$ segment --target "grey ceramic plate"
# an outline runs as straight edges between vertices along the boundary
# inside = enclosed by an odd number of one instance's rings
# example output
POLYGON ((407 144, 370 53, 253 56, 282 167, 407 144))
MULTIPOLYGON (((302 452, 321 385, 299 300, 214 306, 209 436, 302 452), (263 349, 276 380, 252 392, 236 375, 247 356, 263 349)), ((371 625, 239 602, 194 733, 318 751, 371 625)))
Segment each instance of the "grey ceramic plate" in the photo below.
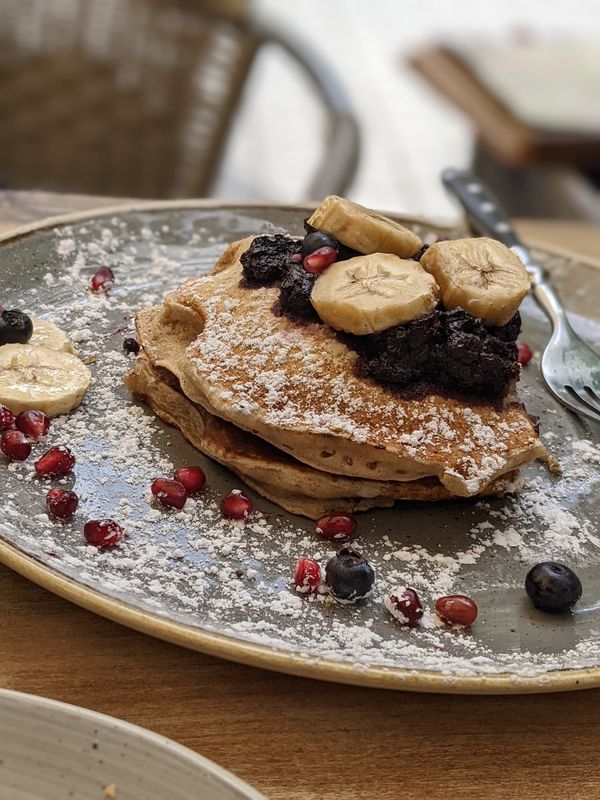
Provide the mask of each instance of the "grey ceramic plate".
MULTIPOLYGON (((44 486, 32 478, 32 465, 2 466, 3 510, 0 522, 0 558, 42 585, 101 614, 170 641, 227 658, 282 671, 357 684, 428 691, 497 692, 540 691, 600 685, 600 601, 598 511, 600 460, 597 431, 562 409, 544 390, 536 360, 525 370, 520 389, 530 411, 539 416, 544 437, 563 465, 562 477, 551 476, 541 465, 527 471, 529 487, 521 496, 486 503, 398 504, 393 510, 362 514, 356 546, 370 559, 378 576, 371 600, 352 608, 302 600, 290 588, 289 580, 298 556, 330 557, 309 521, 291 516, 257 497, 253 521, 233 524, 220 521, 217 499, 240 483, 225 470, 197 455, 178 433, 158 422, 147 409, 134 403, 120 384, 129 364, 120 347, 138 306, 156 303, 184 277, 208 270, 228 242, 259 231, 286 230, 299 234, 307 209, 179 203, 121 209, 45 223, 5 238, 2 243, 1 301, 55 320, 74 336, 83 356, 95 356, 95 381, 82 409, 54 424, 48 442, 69 444, 79 458, 73 481, 83 501, 74 524, 51 523, 43 511, 44 486), (429 613, 421 630, 404 631, 385 613, 381 598, 394 584, 414 585, 430 610, 437 595, 458 591, 475 597, 481 612, 469 633, 439 628, 429 613), (586 590, 575 614, 558 618, 533 611, 523 591, 523 579, 530 565, 545 558, 566 561, 580 572, 586 590), (208 492, 179 515, 153 508, 147 496, 150 479, 191 461, 204 465, 208 475, 208 492), (82 544, 84 518, 108 517, 122 521, 129 536, 117 550, 101 553, 82 544), (107 299, 88 292, 89 277, 101 263, 113 265, 117 284, 107 299)), ((540 252, 573 312, 574 325, 598 346, 600 329, 595 298, 600 297, 600 269, 566 255, 540 252)), ((523 338, 539 351, 548 336, 548 326, 531 303, 525 301, 523 338)), ((430 224, 412 221, 424 236, 448 233, 430 224)))
POLYGON ((263 796, 231 774, 207 759, 170 740, 144 729, 105 715, 37 696, 0 689, 0 800, 100 800, 110 798, 117 800, 190 800, 197 798, 208 800, 264 800, 263 796))

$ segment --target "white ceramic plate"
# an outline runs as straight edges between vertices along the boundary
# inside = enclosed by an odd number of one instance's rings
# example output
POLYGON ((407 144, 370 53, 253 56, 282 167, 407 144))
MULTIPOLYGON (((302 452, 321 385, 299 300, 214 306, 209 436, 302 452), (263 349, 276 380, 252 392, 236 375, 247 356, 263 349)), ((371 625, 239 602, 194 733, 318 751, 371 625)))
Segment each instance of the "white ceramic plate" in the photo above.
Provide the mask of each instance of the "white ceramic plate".
POLYGON ((263 796, 233 775, 207 759, 172 741, 142 728, 86 709, 27 694, 0 689, 0 800, 107 800, 196 800, 264 800, 263 796))

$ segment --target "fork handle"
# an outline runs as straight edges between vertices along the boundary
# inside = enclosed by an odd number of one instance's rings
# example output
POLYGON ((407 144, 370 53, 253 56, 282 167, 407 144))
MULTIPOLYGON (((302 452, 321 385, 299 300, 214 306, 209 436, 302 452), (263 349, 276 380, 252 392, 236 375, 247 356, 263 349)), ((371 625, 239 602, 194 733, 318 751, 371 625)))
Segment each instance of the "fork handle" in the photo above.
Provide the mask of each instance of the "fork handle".
POLYGON ((535 262, 530 252, 516 233, 507 214, 494 194, 471 171, 448 168, 442 172, 442 180, 445 186, 461 203, 473 228, 479 233, 498 240, 514 251, 524 264, 532 280, 532 293, 538 304, 550 320, 555 329, 561 324, 569 324, 560 298, 550 283, 550 276, 548 271, 535 262))

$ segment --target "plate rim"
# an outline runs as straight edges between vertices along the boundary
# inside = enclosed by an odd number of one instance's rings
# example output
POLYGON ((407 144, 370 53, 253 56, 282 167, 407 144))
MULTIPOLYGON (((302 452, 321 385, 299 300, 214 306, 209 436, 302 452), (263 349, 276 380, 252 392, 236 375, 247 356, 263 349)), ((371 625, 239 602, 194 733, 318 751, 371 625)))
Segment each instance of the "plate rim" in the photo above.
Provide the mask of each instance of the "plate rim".
POLYGON ((247 800, 267 800, 265 796, 236 775, 205 756, 160 733, 120 718, 82 706, 58 700, 33 693, 5 688, 0 688, 0 709, 4 701, 13 701, 24 706, 32 706, 86 719, 100 727, 110 727, 164 750, 168 750, 175 755, 218 779, 236 791, 243 792, 247 800))
MULTIPOLYGON (((570 670, 555 670, 527 675, 520 675, 506 672, 483 675, 464 675, 415 669, 388 668, 298 657, 293 653, 211 632, 169 619, 165 616, 136 608, 125 601, 115 599, 62 574, 0 538, 0 562, 19 574, 55 594, 91 612, 144 634, 215 657, 255 667, 302 677, 349 685, 427 693, 487 695, 544 693, 600 687, 600 666, 570 670)), ((137 211, 156 211, 174 209, 196 209, 215 210, 267 208, 303 212, 313 210, 314 203, 276 204, 265 201, 217 201, 209 199, 167 201, 133 201, 48 217, 0 233, 0 246, 40 231, 90 219, 137 211)), ((559 248, 535 245, 548 254, 572 259, 587 266, 600 269, 600 261, 559 248)), ((399 220, 453 230, 456 226, 426 217, 394 213, 390 215, 399 220)))
MULTIPOLYGON (((206 198, 197 199, 165 200, 131 200, 104 206, 99 206, 81 211, 73 211, 45 217, 38 220, 13 227, 0 233, 0 246, 11 240, 18 239, 40 230, 99 217, 134 211, 157 211, 171 209, 206 209, 223 210, 245 208, 249 209, 268 208, 286 211, 311 212, 318 202, 279 203, 257 200, 218 200, 206 198)), ((405 213, 383 209, 375 209, 379 212, 400 221, 449 230, 464 228, 464 218, 456 224, 446 218, 438 218, 431 216, 405 213)), ((551 255, 574 260, 600 270, 600 260, 587 255, 582 255, 568 248, 563 248, 555 245, 549 246, 534 237, 527 242, 530 246, 551 255)))
POLYGON ((0 540, 0 562, 19 574, 55 594, 91 612, 136 631, 207 655, 250 666, 301 677, 364 687, 442 694, 521 694, 569 691, 600 686, 600 668, 583 668, 576 670, 556 670, 529 676, 522 676, 509 673, 469 676, 415 669, 398 669, 373 666, 362 667, 349 663, 303 658, 290 652, 208 631, 133 607, 125 601, 114 599, 57 572, 12 545, 0 540))

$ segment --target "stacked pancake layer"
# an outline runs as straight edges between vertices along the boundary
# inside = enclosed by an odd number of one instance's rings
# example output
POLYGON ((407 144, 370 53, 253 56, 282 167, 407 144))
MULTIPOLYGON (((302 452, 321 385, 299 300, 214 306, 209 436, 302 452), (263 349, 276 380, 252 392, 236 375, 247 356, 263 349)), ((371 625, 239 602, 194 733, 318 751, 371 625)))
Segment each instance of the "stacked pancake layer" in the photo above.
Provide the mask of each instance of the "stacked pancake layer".
POLYGON ((518 468, 547 454, 528 415, 519 403, 506 401, 500 409, 485 404, 474 405, 432 394, 417 400, 403 399, 386 388, 355 374, 356 357, 325 324, 300 324, 272 312, 278 296, 278 289, 241 287, 242 270, 239 258, 252 239, 230 245, 210 275, 190 280, 166 299, 162 307, 141 310, 137 318, 138 337, 143 349, 126 383, 133 392, 147 399, 158 415, 176 426, 201 451, 233 470, 253 489, 289 511, 314 518, 338 510, 354 510, 391 505, 397 499, 436 500, 514 491, 518 468))

